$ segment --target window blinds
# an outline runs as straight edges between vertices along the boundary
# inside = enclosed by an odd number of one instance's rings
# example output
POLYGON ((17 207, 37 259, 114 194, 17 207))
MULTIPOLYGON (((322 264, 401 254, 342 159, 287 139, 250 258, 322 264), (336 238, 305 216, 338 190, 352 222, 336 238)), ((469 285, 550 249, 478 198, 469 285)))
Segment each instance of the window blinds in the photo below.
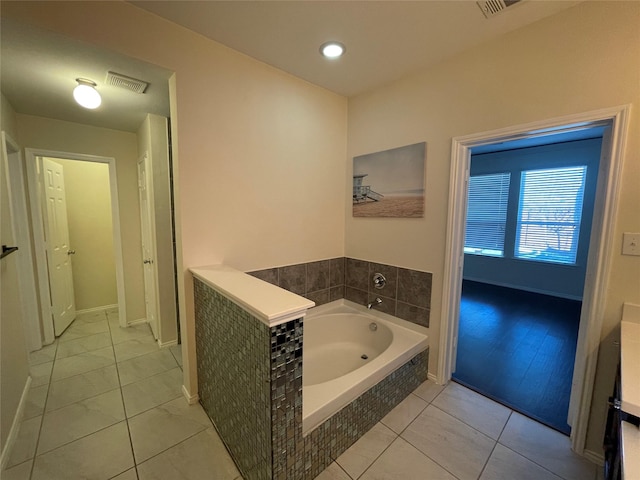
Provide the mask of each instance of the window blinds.
POLYGON ((469 181, 467 215, 464 252, 494 256, 504 256, 504 249, 505 227, 509 192, 510 176, 508 172, 488 175, 481 175, 470 177, 469 181))
POLYGON ((521 187, 519 203, 515 254, 516 258, 537 260, 568 264, 574 264, 576 260, 587 166, 523 171, 521 175, 521 187))

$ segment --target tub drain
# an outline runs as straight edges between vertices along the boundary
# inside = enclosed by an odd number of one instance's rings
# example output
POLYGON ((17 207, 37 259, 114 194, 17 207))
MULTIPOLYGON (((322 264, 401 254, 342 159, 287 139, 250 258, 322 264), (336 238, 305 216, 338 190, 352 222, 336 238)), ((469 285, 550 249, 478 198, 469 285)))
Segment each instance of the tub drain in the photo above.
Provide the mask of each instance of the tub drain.
POLYGON ((361 357, 361 359, 366 360, 368 359, 368 356, 366 354, 362 354, 361 357))

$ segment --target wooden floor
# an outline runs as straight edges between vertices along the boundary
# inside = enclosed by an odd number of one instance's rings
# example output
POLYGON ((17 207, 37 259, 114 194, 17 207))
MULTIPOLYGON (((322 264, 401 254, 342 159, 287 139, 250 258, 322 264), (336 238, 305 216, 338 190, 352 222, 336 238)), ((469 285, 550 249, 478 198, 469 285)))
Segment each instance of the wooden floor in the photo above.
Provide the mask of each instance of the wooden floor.
POLYGON ((581 307, 580 302, 464 280, 462 291, 456 369, 453 376, 454 380, 534 419, 566 434, 570 434, 570 428, 566 423, 581 307))

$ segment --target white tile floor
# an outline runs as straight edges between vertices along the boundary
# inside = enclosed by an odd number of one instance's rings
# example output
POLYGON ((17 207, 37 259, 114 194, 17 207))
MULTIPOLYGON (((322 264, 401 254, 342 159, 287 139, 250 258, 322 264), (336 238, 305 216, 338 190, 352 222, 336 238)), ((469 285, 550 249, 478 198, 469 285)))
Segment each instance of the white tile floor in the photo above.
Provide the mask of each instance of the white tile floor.
POLYGON ((181 392, 182 378, 180 347, 159 350, 146 324, 123 329, 119 327, 117 312, 113 310, 101 313, 80 315, 56 342, 30 355, 32 384, 18 438, 5 471, 1 475, 2 480, 109 479, 127 480, 216 478, 222 480, 241 479, 240 475, 200 404, 188 406, 181 392))
POLYGON ((393 479, 410 480, 456 480, 596 480, 602 477, 600 468, 571 451, 569 438, 455 383, 451 383, 445 388, 428 381, 416 390, 324 471, 316 480, 389 480, 393 479))
MULTIPOLYGON (((146 324, 125 329, 119 328, 116 311, 103 313, 80 316, 55 343, 31 354, 32 386, 20 432, 6 471, 2 472, 2 480, 79 479, 157 480, 199 479, 234 480, 242 478, 200 404, 188 406, 181 393, 182 374, 180 348, 158 349, 146 324)), ((415 480, 502 480, 595 480, 601 477, 600 468, 571 452, 568 438, 454 383, 444 388, 427 381, 325 470, 317 480, 389 479, 415 480)))

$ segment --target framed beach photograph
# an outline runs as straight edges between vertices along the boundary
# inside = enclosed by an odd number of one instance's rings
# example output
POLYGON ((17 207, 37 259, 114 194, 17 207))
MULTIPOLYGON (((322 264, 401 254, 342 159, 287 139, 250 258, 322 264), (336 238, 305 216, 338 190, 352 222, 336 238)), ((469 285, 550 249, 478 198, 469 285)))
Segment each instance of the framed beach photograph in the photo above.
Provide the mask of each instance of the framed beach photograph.
POLYGON ((415 144, 359 156, 353 158, 353 217, 387 217, 420 218, 424 216, 426 142, 415 144))

